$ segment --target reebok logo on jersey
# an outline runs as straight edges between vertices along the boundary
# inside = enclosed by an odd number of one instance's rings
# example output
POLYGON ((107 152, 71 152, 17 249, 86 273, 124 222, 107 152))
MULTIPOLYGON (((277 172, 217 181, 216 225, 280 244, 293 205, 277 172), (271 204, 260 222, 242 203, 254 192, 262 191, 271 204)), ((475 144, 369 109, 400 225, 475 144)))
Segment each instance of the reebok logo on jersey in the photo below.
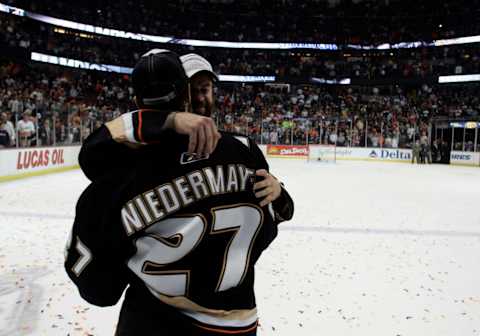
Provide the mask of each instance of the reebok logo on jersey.
POLYGON ((209 155, 208 154, 204 154, 198 155, 200 154, 184 152, 181 156, 180 161, 181 164, 187 164, 202 160, 208 159, 209 157, 209 155))

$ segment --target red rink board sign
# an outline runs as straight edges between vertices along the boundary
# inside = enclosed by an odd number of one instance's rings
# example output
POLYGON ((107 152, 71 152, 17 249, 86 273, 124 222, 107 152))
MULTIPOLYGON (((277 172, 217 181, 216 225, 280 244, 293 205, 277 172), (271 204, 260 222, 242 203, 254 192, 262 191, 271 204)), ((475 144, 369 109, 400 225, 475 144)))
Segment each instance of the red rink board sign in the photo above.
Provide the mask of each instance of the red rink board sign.
POLYGON ((19 149, 4 149, 0 150, 0 178, 6 178, 18 175, 26 175, 32 173, 38 174, 44 171, 47 172, 71 168, 78 167, 78 155, 80 150, 80 146, 66 146, 62 147, 46 147, 19 149))
POLYGON ((65 163, 64 156, 64 149, 33 149, 35 150, 20 151, 18 152, 17 161, 17 170, 28 170, 29 168, 44 167, 46 168, 51 167, 60 166, 65 163))
POLYGON ((267 154, 268 156, 279 157, 297 157, 304 158, 308 157, 308 146, 297 145, 267 145, 267 154))

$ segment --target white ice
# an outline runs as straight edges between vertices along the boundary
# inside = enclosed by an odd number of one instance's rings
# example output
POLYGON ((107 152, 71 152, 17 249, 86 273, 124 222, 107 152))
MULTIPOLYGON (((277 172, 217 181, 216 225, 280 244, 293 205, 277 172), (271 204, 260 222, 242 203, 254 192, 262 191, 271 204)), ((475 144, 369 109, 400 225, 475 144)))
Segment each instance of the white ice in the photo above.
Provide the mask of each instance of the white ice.
MULTIPOLYGON (((294 220, 282 224, 278 238, 263 255, 257 266, 256 289, 261 326, 259 332, 260 336, 380 335, 405 336, 480 335, 480 168, 442 166, 413 166, 408 164, 343 162, 332 165, 313 164, 298 160, 270 160, 272 172, 283 180, 295 201, 296 211, 294 220)), ((101 308, 91 306, 82 300, 63 270, 63 250, 74 213, 75 202, 88 182, 79 170, 0 184, 0 336, 35 335, 59 336, 72 335, 113 335, 119 307, 101 308)))

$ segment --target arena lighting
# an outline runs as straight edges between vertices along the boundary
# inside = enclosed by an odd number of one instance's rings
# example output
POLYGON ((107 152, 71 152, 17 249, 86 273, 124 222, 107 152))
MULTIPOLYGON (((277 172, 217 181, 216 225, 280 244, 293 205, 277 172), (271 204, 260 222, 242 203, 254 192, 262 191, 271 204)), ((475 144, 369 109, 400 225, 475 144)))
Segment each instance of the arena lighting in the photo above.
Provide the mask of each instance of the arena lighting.
POLYGON ((278 43, 256 42, 239 42, 217 41, 198 40, 190 39, 179 39, 173 40, 167 43, 183 44, 181 45, 195 46, 212 47, 236 49, 276 49, 281 50, 304 49, 331 50, 338 50, 339 48, 336 44, 313 43, 278 43))
POLYGON ((443 76, 439 76, 438 81, 438 83, 452 83, 467 82, 471 82, 480 81, 480 74, 470 74, 468 75, 457 75, 443 76))
POLYGON ((257 42, 239 42, 217 41, 186 39, 178 39, 174 37, 170 37, 135 33, 126 31, 95 26, 56 18, 23 10, 23 9, 7 5, 0 3, 0 12, 3 12, 14 15, 28 17, 35 20, 61 27, 73 29, 107 36, 145 41, 161 43, 167 43, 203 47, 210 47, 244 49, 271 49, 284 50, 303 49, 333 51, 343 49, 372 50, 409 49, 413 48, 439 46, 475 43, 480 43, 480 35, 448 39, 438 40, 431 42, 403 42, 395 44, 381 44, 377 46, 349 44, 345 46, 340 46, 336 44, 322 43, 279 43, 257 42))
MULTIPOLYGON (((125 74, 131 74, 133 68, 114 65, 90 63, 90 62, 44 54, 43 53, 31 52, 31 60, 46 63, 63 66, 81 69, 92 70, 125 74)), ((263 82, 274 82, 277 78, 274 76, 253 76, 231 75, 219 75, 219 81, 226 82, 240 82, 244 83, 263 82)), ((480 74, 474 74, 470 75, 439 76, 438 83, 448 83, 465 82, 480 81, 480 74)), ((320 84, 343 85, 351 85, 351 78, 346 78, 338 80, 334 79, 331 80, 327 79, 312 77, 310 81, 320 84)))
POLYGON ((174 37, 159 36, 153 35, 134 33, 121 30, 107 28, 61 19, 26 11, 18 8, 5 5, 0 3, 0 11, 15 15, 24 16, 28 17, 34 20, 61 27, 78 30, 101 35, 152 42, 177 44, 191 46, 197 46, 227 48, 250 49, 277 49, 281 50, 290 49, 306 49, 329 50, 339 50, 338 46, 334 44, 314 43, 273 43, 239 42, 217 41, 198 40, 188 39, 178 39, 174 37))
POLYGON ((319 84, 323 84, 342 85, 349 85, 351 84, 351 80, 350 78, 346 78, 338 80, 335 79, 331 80, 320 78, 312 77, 311 80, 312 81, 319 84))
MULTIPOLYGON (((46 63, 74 68, 118 73, 123 74, 131 74, 134 68, 103 64, 98 64, 62 57, 33 52, 31 54, 31 60, 46 63)), ((223 82, 244 82, 242 83, 251 82, 274 82, 276 78, 273 76, 249 76, 227 75, 219 75, 219 80, 223 82)))
POLYGON ((25 11, 22 9, 11 6, 5 5, 1 3, 0 4, 0 12, 4 12, 10 14, 20 16, 25 16, 25 11))
POLYGON ((400 49, 410 49, 422 47, 429 47, 434 45, 433 43, 421 42, 400 42, 402 43, 392 44, 385 44, 379 45, 379 46, 375 48, 379 50, 400 49))
POLYGON ((55 18, 43 15, 34 13, 26 12, 26 16, 32 19, 53 25, 77 30, 84 31, 101 35, 130 39, 147 41, 152 42, 164 43, 168 43, 174 38, 170 37, 166 37, 151 35, 128 32, 125 31, 107 28, 74 22, 72 21, 55 18))
POLYGON ((220 81, 229 82, 242 82, 246 83, 257 82, 273 82, 276 80, 275 76, 249 76, 229 75, 219 75, 219 79, 220 81))
POLYGON ((440 40, 435 41, 433 44, 436 46, 456 45, 460 44, 479 43, 480 41, 480 35, 476 35, 478 36, 471 36, 456 38, 440 40))
POLYGON ((366 46, 358 45, 348 44, 346 45, 347 49, 356 49, 365 50, 369 50, 375 48, 372 46, 366 46))
POLYGON ((93 70, 118 73, 125 74, 130 74, 133 70, 132 68, 112 65, 91 63, 84 61, 77 60, 63 57, 59 57, 51 55, 41 54, 43 53, 31 52, 31 60, 40 62, 69 67, 81 69, 93 70))
POLYGON ((480 128, 480 122, 473 122, 469 121, 471 122, 450 122, 450 127, 455 128, 462 128, 471 129, 480 128))

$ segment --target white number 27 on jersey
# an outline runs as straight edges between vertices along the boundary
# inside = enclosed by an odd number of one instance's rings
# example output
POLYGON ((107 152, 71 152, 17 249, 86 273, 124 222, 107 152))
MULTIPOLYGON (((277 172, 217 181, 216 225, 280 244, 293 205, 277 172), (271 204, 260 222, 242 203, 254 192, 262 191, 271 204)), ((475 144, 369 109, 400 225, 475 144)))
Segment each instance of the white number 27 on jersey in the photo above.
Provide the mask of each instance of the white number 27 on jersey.
MULTIPOLYGON (((162 270, 163 267, 181 259, 191 252, 199 244, 206 232, 207 225, 205 219, 201 214, 187 217, 177 217, 164 220, 153 225, 145 231, 146 235, 136 240, 137 253, 129 260, 128 266, 134 272, 152 289, 162 294, 170 296, 186 296, 188 292, 190 275, 190 270, 162 270)), ((208 234, 215 235, 233 231, 232 239, 228 242, 224 255, 222 268, 215 291, 223 291, 236 286, 242 282, 247 272, 252 248, 255 239, 263 222, 263 211, 258 207, 251 204, 239 204, 232 206, 212 209, 213 219, 211 230, 208 234)))

